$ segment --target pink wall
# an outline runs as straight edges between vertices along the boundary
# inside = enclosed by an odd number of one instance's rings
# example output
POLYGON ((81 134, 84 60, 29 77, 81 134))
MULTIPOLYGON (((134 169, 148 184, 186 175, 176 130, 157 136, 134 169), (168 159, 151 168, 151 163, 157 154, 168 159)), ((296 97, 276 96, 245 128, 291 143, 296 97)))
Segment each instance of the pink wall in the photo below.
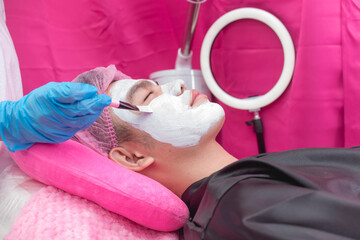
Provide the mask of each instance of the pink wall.
MULTIPOLYGON (((280 19, 288 29, 293 39, 296 50, 296 65, 293 80, 287 90, 277 101, 261 110, 265 128, 264 136, 267 150, 271 152, 294 148, 313 147, 341 147, 358 145, 360 141, 360 114, 357 110, 360 96, 360 32, 359 24, 360 16, 360 4, 354 0, 315 1, 311 0, 242 0, 210 0, 202 4, 193 47, 193 67, 199 69, 199 57, 202 39, 213 22, 224 13, 240 7, 254 7, 269 11, 280 19)), ((25 93, 50 81, 70 81, 77 75, 94 67, 114 64, 125 73, 135 78, 146 78, 154 71, 173 68, 177 50, 181 42, 187 6, 186 0, 171 1, 155 0, 138 0, 134 1, 110 0, 97 1, 93 0, 26 0, 5 0, 7 23, 19 57, 25 93)), ((280 42, 269 28, 255 21, 245 20, 231 25, 224 30, 214 44, 212 61, 215 75, 223 88, 232 95, 243 97, 259 94, 263 94, 271 88, 280 75, 283 62, 283 57, 280 42)), ((251 127, 246 126, 245 122, 254 118, 251 113, 224 106, 227 116, 223 130, 218 139, 226 149, 239 158, 257 153, 256 138, 251 127)))

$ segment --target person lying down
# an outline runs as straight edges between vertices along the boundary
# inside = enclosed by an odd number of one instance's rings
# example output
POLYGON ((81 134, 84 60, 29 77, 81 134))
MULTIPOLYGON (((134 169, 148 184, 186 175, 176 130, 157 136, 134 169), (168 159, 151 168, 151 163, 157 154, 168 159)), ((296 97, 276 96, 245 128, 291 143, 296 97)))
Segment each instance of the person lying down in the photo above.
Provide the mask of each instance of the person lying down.
POLYGON ((183 229, 184 239, 337 239, 360 239, 360 231, 358 224, 360 217, 360 152, 359 148, 339 149, 301 149, 278 153, 263 154, 239 160, 225 151, 215 139, 223 124, 225 115, 221 106, 208 100, 206 96, 185 88, 182 79, 163 85, 147 79, 134 80, 118 71, 113 65, 107 68, 98 68, 80 75, 73 81, 86 83, 96 86, 99 94, 104 93, 109 95, 114 99, 128 102, 135 105, 149 105, 154 113, 142 113, 107 107, 96 122, 88 128, 77 133, 73 139, 91 148, 115 162, 159 182, 179 196, 189 207, 190 217, 183 229))

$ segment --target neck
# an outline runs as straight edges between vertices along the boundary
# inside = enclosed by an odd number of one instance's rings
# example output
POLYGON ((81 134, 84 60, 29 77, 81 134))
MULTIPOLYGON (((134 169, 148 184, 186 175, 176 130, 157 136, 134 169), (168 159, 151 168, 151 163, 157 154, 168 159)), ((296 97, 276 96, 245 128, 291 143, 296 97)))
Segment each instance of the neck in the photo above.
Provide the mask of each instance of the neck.
POLYGON ((177 158, 167 162, 169 162, 167 175, 161 183, 171 190, 180 197, 187 188, 193 183, 206 177, 232 163, 238 160, 237 159, 224 150, 223 147, 215 141, 208 142, 204 145, 199 146, 192 149, 188 149, 179 153, 177 158))

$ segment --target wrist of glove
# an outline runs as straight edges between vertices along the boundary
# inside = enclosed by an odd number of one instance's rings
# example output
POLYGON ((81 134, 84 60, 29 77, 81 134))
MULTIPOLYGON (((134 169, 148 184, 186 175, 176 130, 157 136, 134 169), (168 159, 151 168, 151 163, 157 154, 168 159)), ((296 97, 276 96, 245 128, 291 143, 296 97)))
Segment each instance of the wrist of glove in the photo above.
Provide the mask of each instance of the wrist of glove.
POLYGON ((97 89, 93 86, 81 83, 56 83, 52 82, 34 90, 16 102, 6 101, 0 103, 0 135, 10 151, 22 150, 32 146, 35 142, 52 143, 58 143, 66 141, 73 136, 76 132, 89 126, 99 117, 104 107, 108 106, 111 101, 110 97, 102 94, 97 95, 97 89))

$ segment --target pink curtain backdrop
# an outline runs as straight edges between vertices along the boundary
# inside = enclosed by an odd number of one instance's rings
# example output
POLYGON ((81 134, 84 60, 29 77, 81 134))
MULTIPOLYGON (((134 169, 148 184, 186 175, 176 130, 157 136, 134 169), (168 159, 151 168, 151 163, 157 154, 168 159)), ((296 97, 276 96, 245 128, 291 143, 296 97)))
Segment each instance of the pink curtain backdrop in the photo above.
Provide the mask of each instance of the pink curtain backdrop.
MULTIPOLYGON (((256 7, 270 12, 282 21, 292 36, 296 51, 296 65, 292 82, 285 92, 277 101, 261 110, 260 114, 263 119, 265 130, 265 144, 268 152, 307 147, 348 147, 360 144, 360 113, 358 109, 360 97, 360 3, 356 0, 257 0, 209 0, 202 4, 193 46, 193 68, 200 69, 199 58, 202 40, 212 23, 223 14, 234 9, 245 7, 256 7)), ((50 81, 70 81, 80 73, 98 66, 116 65, 118 69, 135 78, 148 78, 149 74, 155 71, 174 68, 176 54, 181 42, 188 2, 184 0, 171 1, 157 0, 138 0, 134 1, 116 0, 61 0, 4 0, 8 26, 18 54, 25 93, 50 81)), ((248 19, 231 24, 220 34, 215 43, 212 54, 214 73, 222 87, 233 96, 246 97, 267 92, 276 82, 281 72, 283 61, 283 54, 279 40, 270 29, 263 24, 248 19)), ((256 154, 257 148, 256 136, 251 128, 244 123, 254 116, 247 111, 233 109, 222 104, 226 112, 226 121, 218 140, 231 153, 239 158, 256 154)))

